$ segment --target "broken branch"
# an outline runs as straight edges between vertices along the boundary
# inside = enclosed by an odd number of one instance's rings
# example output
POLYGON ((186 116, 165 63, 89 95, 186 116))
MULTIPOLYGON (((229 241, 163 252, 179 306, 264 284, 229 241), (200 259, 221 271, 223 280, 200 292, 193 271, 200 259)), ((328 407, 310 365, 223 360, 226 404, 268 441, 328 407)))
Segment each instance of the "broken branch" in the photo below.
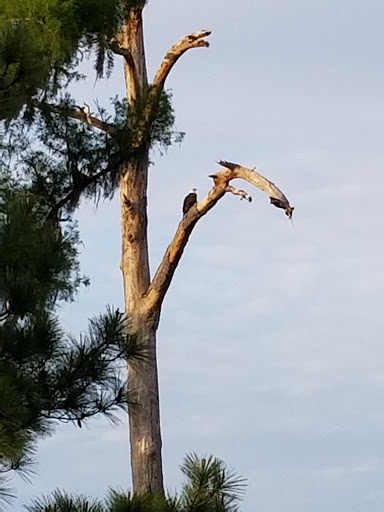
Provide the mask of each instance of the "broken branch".
POLYGON ((136 146, 140 146, 149 132, 156 113, 161 95, 164 89, 166 79, 177 60, 189 49, 201 47, 209 47, 209 43, 204 38, 210 35, 212 31, 206 30, 201 30, 184 37, 171 47, 165 56, 156 74, 148 96, 146 108, 145 107, 143 118, 138 130, 139 136, 136 146))
POLYGON ((291 206, 287 198, 281 190, 272 182, 263 176, 254 169, 245 168, 237 164, 225 161, 218 161, 219 164, 231 171, 231 179, 241 178, 252 184, 269 195, 271 204, 279 208, 284 209, 287 216, 291 219, 293 213, 294 207, 291 206))
POLYGON ((86 112, 84 107, 76 106, 75 108, 50 104, 40 101, 37 99, 31 99, 30 103, 32 106, 41 110, 45 110, 66 117, 70 117, 81 121, 89 125, 105 132, 113 136, 117 134, 117 130, 115 126, 111 124, 105 122, 95 117, 90 113, 90 109, 86 112))
POLYGON ((225 187, 221 186, 214 186, 205 198, 197 202, 182 219, 179 224, 173 239, 168 247, 164 256, 151 283, 145 298, 145 306, 148 312, 153 313, 160 310, 163 300, 172 280, 174 274, 188 241, 193 229, 200 218, 210 211, 215 205, 225 194, 225 187))
POLYGON ((225 168, 210 176, 214 181, 214 185, 205 198, 197 202, 180 221, 175 234, 152 280, 144 299, 145 307, 148 313, 159 313, 162 303, 193 229, 199 220, 214 207, 217 202, 228 192, 238 195, 251 202, 251 198, 244 190, 238 189, 228 184, 231 180, 241 178, 269 194, 272 204, 285 209, 286 214, 291 218, 293 210, 284 194, 271 182, 255 171, 229 162, 220 161, 219 163, 225 168))
POLYGON ((114 165, 109 166, 92 176, 87 177, 82 181, 81 186, 77 190, 72 189, 61 199, 52 207, 47 217, 51 219, 56 218, 60 211, 65 205, 69 203, 85 190, 86 188, 95 183, 101 178, 105 176, 109 173, 117 168, 122 162, 115 162, 114 165))
POLYGON ((165 56, 156 74, 153 82, 160 92, 163 90, 166 79, 172 68, 179 58, 189 49, 203 47, 209 47, 209 42, 204 40, 204 38, 210 35, 212 31, 206 30, 201 30, 185 36, 174 45, 170 49, 165 56))
POLYGON ((245 191, 241 189, 236 189, 235 187, 228 185, 225 190, 227 192, 229 192, 235 195, 241 196, 241 200, 245 198, 248 202, 252 202, 252 197, 245 191))

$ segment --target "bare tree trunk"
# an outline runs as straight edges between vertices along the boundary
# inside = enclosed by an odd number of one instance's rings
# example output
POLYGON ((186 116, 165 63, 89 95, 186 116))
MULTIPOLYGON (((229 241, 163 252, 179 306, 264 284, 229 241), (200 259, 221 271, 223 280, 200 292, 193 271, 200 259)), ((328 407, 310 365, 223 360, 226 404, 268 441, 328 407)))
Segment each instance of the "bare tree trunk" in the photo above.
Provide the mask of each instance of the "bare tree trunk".
MULTIPOLYGON (((233 179, 242 178, 268 193, 274 205, 284 209, 291 216, 293 209, 286 198, 274 184, 254 171, 228 162, 219 162, 226 169, 213 175, 214 185, 206 198, 200 200, 182 219, 152 281, 150 277, 147 232, 147 191, 149 156, 150 130, 167 77, 176 61, 189 49, 209 46, 205 38, 210 34, 210 30, 201 30, 184 37, 171 48, 165 56, 149 89, 148 84, 143 34, 142 8, 130 8, 114 48, 116 53, 125 57, 124 67, 127 96, 133 115, 130 126, 132 137, 130 148, 135 156, 131 156, 121 170, 120 188, 122 239, 122 255, 121 268, 124 280, 125 308, 131 322, 130 327, 132 333, 137 335, 147 352, 146 360, 128 364, 130 385, 137 397, 137 405, 131 406, 129 417, 133 491, 140 494, 149 491, 164 493, 162 466, 158 379, 156 349, 156 335, 162 303, 190 235, 198 220, 203 216, 229 191, 251 202, 251 197, 243 190, 239 190, 228 184, 233 179)), ((87 121, 111 134, 116 128, 105 123, 101 125, 99 120, 92 118, 87 121)))
MULTIPOLYGON (((156 350, 156 335, 162 304, 191 233, 198 221, 211 210, 226 193, 231 193, 251 202, 251 196, 245 191, 230 185, 231 180, 240 178, 269 194, 271 204, 284 210, 290 219, 294 210, 286 197, 276 185, 254 170, 226 161, 219 162, 223 169, 211 175, 214 185, 206 197, 199 200, 182 218, 158 268, 152 280, 150 278, 147 232, 147 187, 151 130, 168 75, 181 56, 189 50, 195 48, 207 48, 209 44, 206 38, 211 32, 205 29, 186 35, 170 48, 163 59, 149 88, 148 83, 143 33, 142 10, 146 0, 127 1, 127 14, 120 32, 109 41, 110 49, 116 54, 124 57, 124 68, 127 98, 130 108, 126 138, 129 147, 121 148, 126 160, 120 169, 120 184, 122 247, 121 269, 124 281, 125 310, 129 317, 131 333, 136 335, 146 350, 146 360, 129 364, 128 370, 131 388, 136 392, 137 404, 131 407, 129 417, 133 489, 136 494, 151 491, 164 493, 163 484, 158 378, 156 350), (137 5, 129 9, 129 5, 137 5)), ((120 127, 97 117, 78 106, 71 108, 49 104, 33 99, 31 104, 37 108, 81 121, 113 137, 120 135, 120 127)), ((73 197, 70 192, 52 210, 56 213, 73 197)), ((87 187, 107 172, 103 170, 87 180, 87 187)))
POLYGON ((156 336, 157 322, 149 320, 145 316, 141 319, 140 334, 140 340, 146 345, 148 353, 148 361, 129 366, 130 383, 134 385, 134 390, 137 394, 139 404, 132 407, 129 414, 131 457, 133 488, 136 493, 141 493, 149 490, 160 493, 164 492, 163 483, 162 460, 162 447, 160 423, 159 395, 156 347, 156 336))
POLYGON ((153 311, 149 314, 144 307, 143 298, 150 284, 149 260, 147 238, 147 190, 148 154, 143 154, 139 160, 128 164, 120 184, 121 203, 122 255, 121 268, 124 280, 125 307, 131 322, 131 331, 136 334, 146 350, 146 361, 137 361, 128 367, 130 385, 137 399, 137 404, 130 408, 129 419, 133 491, 140 494, 149 490, 163 493, 163 480, 161 451, 162 447, 160 421, 158 379, 156 349, 156 331, 158 324, 158 313, 153 311))
MULTIPOLYGON (((146 349, 146 361, 138 361, 128 366, 129 382, 138 402, 129 410, 129 421, 133 490, 136 494, 151 491, 164 493, 161 450, 162 446, 160 424, 158 379, 156 349, 156 331, 158 324, 158 313, 153 311, 149 314, 145 309, 143 299, 150 284, 150 278, 147 233, 147 191, 149 152, 148 147, 139 147, 135 160, 130 160, 123 169, 120 186, 122 239, 122 257, 121 266, 124 282, 125 308, 131 323, 129 327, 146 349)), ((146 92, 148 86, 143 31, 142 8, 132 8, 129 12, 118 38, 119 42, 127 51, 124 67, 128 103, 134 108, 136 103, 146 92)))

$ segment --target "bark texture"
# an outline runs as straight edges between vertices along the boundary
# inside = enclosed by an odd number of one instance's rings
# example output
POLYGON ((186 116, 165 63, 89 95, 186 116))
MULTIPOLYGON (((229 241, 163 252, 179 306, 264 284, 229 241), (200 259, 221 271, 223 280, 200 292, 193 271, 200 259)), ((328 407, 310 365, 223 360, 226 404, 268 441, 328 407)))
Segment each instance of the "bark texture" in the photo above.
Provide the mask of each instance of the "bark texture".
POLYGON ((138 337, 145 350, 147 359, 129 364, 128 369, 130 386, 135 394, 137 402, 130 410, 129 420, 132 476, 134 493, 143 493, 149 490, 163 493, 163 481, 161 452, 162 448, 160 425, 159 397, 156 349, 156 332, 158 324, 158 315, 156 311, 147 312, 143 299, 148 289, 150 282, 149 259, 147 237, 147 197, 148 155, 144 154, 136 160, 129 162, 124 170, 120 185, 122 241, 122 255, 121 266, 124 284, 125 308, 130 320, 130 331, 138 337))
MULTIPOLYGON (((148 85, 143 33, 142 8, 130 8, 120 33, 110 43, 111 50, 123 57, 127 96, 130 107, 129 133, 133 136, 127 140, 129 147, 122 151, 120 171, 120 183, 122 250, 121 267, 124 284, 125 308, 130 320, 130 331, 137 336, 146 352, 145 360, 129 363, 128 370, 131 390, 136 393, 136 404, 130 408, 129 420, 133 490, 136 494, 151 491, 164 493, 162 465, 162 445, 160 423, 159 394, 156 347, 156 336, 162 304, 192 232, 198 221, 214 207, 219 200, 229 193, 251 202, 252 198, 245 190, 237 188, 230 184, 232 180, 240 179, 256 187, 269 195, 271 204, 284 210, 290 219, 294 209, 282 191, 271 181, 256 171, 231 162, 220 161, 221 169, 210 176, 214 183, 207 196, 199 200, 182 218, 159 266, 152 280, 150 276, 148 244, 147 191, 151 124, 155 118, 159 100, 164 89, 166 79, 179 58, 190 49, 210 46, 205 39, 211 31, 203 30, 185 36, 168 51, 159 67, 152 84, 148 85)), ((118 134, 118 128, 95 117, 88 106, 72 108, 64 108, 34 100, 30 103, 36 108, 48 110, 58 115, 68 116, 88 124, 113 136, 118 134)), ((51 211, 54 215, 72 197, 70 193, 51 211)), ((107 168, 88 180, 87 185, 107 173, 107 168)))
POLYGON ((178 59, 189 49, 209 46, 205 38, 211 33, 206 29, 184 37, 169 50, 155 75, 153 83, 148 86, 143 34, 142 8, 130 9, 121 32, 112 43, 112 51, 124 57, 124 67, 128 102, 133 113, 141 111, 136 106, 145 107, 140 118, 133 117, 130 126, 133 136, 131 143, 133 151, 121 169, 120 192, 121 205, 122 251, 121 269, 124 281, 125 307, 131 322, 130 327, 132 333, 137 335, 146 350, 147 356, 145 361, 130 363, 128 369, 131 388, 136 392, 137 404, 131 407, 129 418, 133 489, 135 493, 144 493, 150 490, 163 493, 162 446, 160 425, 159 394, 156 349, 156 333, 163 301, 193 229, 198 221, 228 192, 250 201, 251 197, 244 191, 229 184, 232 179, 240 178, 265 191, 270 195, 271 202, 291 215, 293 210, 284 194, 271 182, 253 170, 227 162, 219 162, 225 168, 211 176, 215 183, 206 197, 197 202, 182 219, 152 281, 150 277, 147 235, 147 189, 150 141, 146 135, 150 133, 151 124, 154 120, 159 99, 164 88, 166 79, 178 59))
MULTIPOLYGON (((128 364, 128 371, 130 386, 135 394, 137 403, 129 410, 129 424, 133 489, 135 493, 144 493, 150 491, 164 493, 162 466, 162 446, 160 424, 159 395, 156 349, 156 332, 158 324, 157 312, 148 313, 145 309, 143 300, 150 283, 149 259, 147 237, 147 189, 149 158, 149 147, 137 148, 136 155, 123 166, 120 183, 122 241, 122 254, 121 267, 124 283, 125 308, 130 320, 130 329, 138 338, 146 353, 146 360, 128 364)), ((121 54, 125 56, 124 67, 128 102, 133 108, 139 98, 144 96, 148 86, 144 44, 142 14, 141 9, 131 9, 118 39, 121 54)))
MULTIPOLYGON (((131 144, 135 152, 122 167, 120 186, 122 241, 122 254, 121 267, 124 283, 125 307, 130 320, 130 328, 132 333, 136 334, 146 350, 146 361, 136 362, 128 367, 130 386, 136 394, 137 402, 130 410, 129 419, 133 489, 135 493, 143 493, 149 490, 163 493, 162 450, 160 423, 159 398, 156 346, 156 335, 162 302, 174 271, 181 256, 182 250, 171 256, 172 275, 167 276, 161 290, 155 286, 157 301, 151 301, 148 297, 150 282, 149 259, 147 237, 147 189, 150 141, 145 137, 155 117, 158 102, 164 87, 166 78, 179 57, 189 49, 209 46, 203 39, 211 33, 204 30, 185 37, 168 52, 160 66, 151 88, 148 87, 143 31, 142 8, 130 9, 121 31, 111 43, 111 50, 124 57, 124 67, 127 96, 132 112, 139 111, 136 107, 147 101, 142 118, 132 119, 130 127, 133 133, 131 144)), ((186 226, 186 233, 191 231, 193 226, 186 226)))

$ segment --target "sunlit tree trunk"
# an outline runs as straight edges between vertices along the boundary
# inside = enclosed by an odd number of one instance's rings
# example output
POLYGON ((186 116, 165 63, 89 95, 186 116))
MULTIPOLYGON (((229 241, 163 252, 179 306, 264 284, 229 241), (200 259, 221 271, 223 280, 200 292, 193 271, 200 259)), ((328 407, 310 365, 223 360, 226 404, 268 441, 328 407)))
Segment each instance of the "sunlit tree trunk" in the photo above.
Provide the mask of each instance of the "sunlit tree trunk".
MULTIPOLYGON (((124 282, 125 308, 131 322, 131 329, 146 348, 146 360, 128 366, 130 386, 134 391, 137 402, 130 410, 129 417, 132 475, 134 492, 141 493, 149 490, 163 493, 162 457, 161 452, 162 447, 160 423, 158 376, 156 350, 156 332, 158 324, 158 311, 147 312, 143 299, 150 284, 150 276, 147 231, 147 189, 149 158, 149 146, 144 146, 139 149, 135 158, 127 162, 123 169, 120 185, 122 240, 122 255, 121 266, 124 282)), ((136 102, 145 95, 148 86, 143 34, 142 9, 132 9, 126 20, 119 38, 122 46, 130 51, 134 66, 125 61, 125 76, 128 101, 133 110, 136 102)))
POLYGON ((156 349, 156 336, 162 304, 191 233, 198 221, 227 193, 232 193, 250 202, 252 197, 245 191, 230 185, 231 180, 242 179, 261 189, 269 195, 272 204, 285 210, 286 214, 291 218, 293 210, 284 194, 274 184, 255 171, 229 162, 219 162, 223 169, 211 176, 214 184, 206 197, 199 200, 181 220, 159 266, 152 279, 150 278, 147 230, 147 189, 151 124, 156 116, 156 110, 168 76, 172 68, 181 56, 190 49, 210 46, 205 38, 210 35, 210 30, 201 30, 183 37, 167 52, 154 77, 153 83, 148 87, 143 34, 142 8, 135 8, 130 10, 118 38, 119 47, 115 52, 125 57, 125 76, 128 102, 131 108, 131 155, 122 168, 120 185, 122 239, 122 255, 121 268, 124 279, 125 307, 131 322, 131 329, 146 349, 146 361, 128 365, 130 385, 136 393, 137 403, 130 410, 129 416, 133 491, 139 494, 150 490, 163 493, 163 483, 158 379, 156 349))

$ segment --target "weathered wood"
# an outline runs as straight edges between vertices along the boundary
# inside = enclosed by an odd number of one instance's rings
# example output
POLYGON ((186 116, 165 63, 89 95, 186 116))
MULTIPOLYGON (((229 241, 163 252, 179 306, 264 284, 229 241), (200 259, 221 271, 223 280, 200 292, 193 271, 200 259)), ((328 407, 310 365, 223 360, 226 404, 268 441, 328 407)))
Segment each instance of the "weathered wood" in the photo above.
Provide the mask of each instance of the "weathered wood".
POLYGON ((123 56, 126 62, 127 70, 127 74, 129 71, 130 80, 129 78, 130 83, 132 80, 132 86, 130 87, 132 91, 132 97, 136 98, 137 93, 140 89, 140 79, 137 70, 135 62, 131 52, 128 48, 121 46, 115 38, 114 38, 109 41, 109 48, 117 55, 123 56))
POLYGON ((128 368, 130 385, 138 402, 129 408, 129 424, 131 459, 133 488, 135 493, 144 493, 148 491, 163 493, 162 448, 160 420, 159 394, 156 347, 156 333, 158 325, 158 319, 156 315, 149 317, 145 314, 134 314, 132 319, 135 326, 135 331, 146 350, 146 360, 128 364, 128 368))
POLYGON ((86 112, 85 107, 78 106, 74 108, 61 106, 40 101, 36 98, 32 98, 29 103, 30 105, 43 111, 43 110, 51 112, 60 115, 64 117, 70 117, 76 119, 105 132, 113 136, 116 135, 117 131, 116 127, 113 124, 105 122, 93 116, 90 112, 86 112))
MULTIPOLYGON (((143 493, 149 490, 164 493, 163 484, 158 378, 156 352, 156 333, 163 301, 194 226, 226 193, 231 192, 250 201, 250 196, 244 191, 229 185, 230 180, 240 177, 261 188, 267 186, 264 178, 248 174, 252 171, 235 164, 222 163, 226 168, 213 175, 215 185, 204 199, 197 202, 182 219, 151 283, 150 280, 147 235, 147 189, 149 150, 147 138, 167 76, 181 55, 191 48, 210 46, 204 38, 211 33, 205 29, 183 38, 171 48, 163 60, 149 89, 148 85, 143 34, 142 10, 137 8, 130 10, 117 40, 119 45, 114 50, 125 57, 124 64, 127 98, 130 105, 134 108, 138 99, 147 99, 143 117, 137 121, 135 138, 132 143, 136 149, 134 159, 130 159, 122 169, 120 186, 122 239, 122 253, 121 268, 124 280, 125 307, 131 321, 130 328, 139 338, 147 350, 147 361, 130 364, 128 368, 130 383, 137 395, 137 405, 131 407, 129 417, 133 489, 135 493, 143 493)), ((291 208, 284 195, 267 180, 274 199, 281 207, 291 208)))
MULTIPOLYGON (((131 409, 129 416, 132 472, 134 492, 139 493, 150 490, 163 493, 163 483, 158 381, 156 351, 156 334, 161 306, 159 300, 156 308, 148 308, 148 301, 146 297, 150 284, 147 236, 147 182, 149 158, 149 147, 145 146, 145 134, 149 132, 151 122, 153 121, 165 80, 170 70, 181 54, 190 48, 209 45, 202 38, 209 35, 209 31, 202 31, 185 38, 168 53, 161 66, 149 94, 143 118, 136 127, 135 139, 132 143, 138 151, 134 161, 129 161, 123 170, 120 186, 122 238, 122 255, 121 268, 124 278, 125 307, 131 321, 131 328, 144 344, 147 350, 147 361, 130 364, 128 369, 130 384, 137 394, 138 405, 131 409)), ((125 57, 124 63, 127 97, 129 104, 134 107, 137 100, 144 97, 148 89, 148 84, 144 46, 142 13, 140 8, 130 10, 120 33, 116 39, 119 46, 115 46, 115 51, 125 57)), ((177 266, 181 253, 173 259, 172 265, 177 266)))
POLYGON ((280 189, 272 182, 263 176, 254 169, 249 169, 238 164, 225 161, 219 161, 218 163, 224 167, 232 171, 231 178, 232 179, 240 178, 250 183, 266 193, 270 196, 271 203, 280 208, 284 209, 288 217, 291 219, 294 207, 290 206, 288 199, 280 189))
POLYGON ((166 80, 173 67, 180 57, 189 49, 204 47, 209 47, 209 43, 203 39, 212 33, 208 30, 201 30, 184 37, 174 45, 166 54, 158 70, 150 87, 146 106, 144 110, 144 114, 139 124, 136 136, 139 146, 150 130, 150 126, 155 118, 162 92, 163 92, 166 80))
POLYGON ((145 298, 145 307, 148 312, 160 311, 164 297, 170 285, 175 272, 193 229, 199 220, 214 207, 217 202, 228 192, 238 195, 251 202, 251 197, 243 190, 239 190, 229 184, 231 180, 240 178, 265 191, 281 203, 287 214, 292 214, 293 208, 284 194, 271 182, 253 170, 243 167, 239 165, 220 161, 220 165, 224 166, 225 168, 210 176, 214 181, 214 187, 209 191, 207 196, 196 203, 182 219, 179 224, 173 239, 168 247, 162 260, 152 280, 145 298))
POLYGON ((143 309, 143 297, 147 291, 150 281, 147 235, 147 182, 148 158, 144 154, 139 161, 128 163, 120 183, 122 246, 121 270, 123 274, 125 302, 125 308, 130 320, 129 326, 131 333, 136 335, 145 349, 146 355, 145 361, 137 361, 128 365, 129 382, 135 394, 137 402, 129 411, 129 421, 132 477, 134 493, 144 493, 150 490, 163 493, 162 448, 160 421, 158 379, 156 353, 156 331, 158 323, 157 311, 150 314, 143 309))
POLYGON ((225 185, 221 185, 210 190, 207 197, 197 202, 182 219, 179 224, 173 239, 166 251, 149 288, 145 298, 145 308, 148 313, 152 313, 156 311, 160 312, 163 300, 170 285, 175 272, 193 229, 200 218, 206 214, 225 194, 225 185))
MULTIPOLYGON (((121 267, 124 283, 125 308, 130 320, 129 327, 146 350, 146 361, 137 361, 128 365, 129 383, 136 396, 137 404, 131 407, 129 413, 129 428, 133 492, 138 493, 153 491, 164 494, 162 464, 162 445, 160 425, 159 395, 156 350, 156 331, 158 324, 158 316, 155 312, 149 316, 143 309, 143 298, 147 291, 150 283, 150 277, 147 232, 147 188, 149 157, 149 147, 141 147, 134 159, 129 160, 123 168, 120 186, 122 241, 122 252, 121 267)), ((117 41, 130 52, 125 55, 124 66, 127 98, 130 105, 134 106, 138 98, 143 96, 148 86, 144 44, 142 14, 141 9, 130 9, 117 41)))
POLYGON ((177 61, 187 50, 202 47, 209 47, 209 43, 204 38, 210 35, 211 31, 204 29, 185 36, 172 46, 165 56, 154 78, 153 82, 156 88, 163 90, 166 79, 177 61))
POLYGON ((118 36, 117 40, 120 45, 128 50, 133 60, 134 66, 131 60, 126 58, 124 62, 124 69, 127 95, 129 103, 133 104, 140 95, 146 90, 148 83, 143 31, 142 8, 135 8, 129 10, 128 16, 123 25, 121 32, 118 36))
MULTIPOLYGON (((125 310, 129 317, 129 329, 139 340, 146 350, 146 359, 128 365, 130 387, 136 393, 136 403, 130 407, 129 421, 133 491, 140 494, 149 491, 164 493, 163 479, 158 377, 156 349, 156 335, 163 301, 191 234, 198 221, 228 192, 250 201, 251 197, 248 193, 229 184, 232 179, 241 178, 268 193, 272 204, 284 209, 287 215, 292 216, 293 209, 284 194, 271 182, 253 170, 228 162, 219 162, 225 168, 212 175, 214 185, 206 197, 197 202, 183 217, 152 281, 150 277, 147 231, 147 197, 149 154, 149 143, 145 135, 149 133, 167 77, 178 59, 189 49, 210 46, 204 38, 210 35, 210 31, 202 30, 184 37, 168 51, 156 74, 151 88, 148 83, 143 33, 142 8, 130 8, 121 30, 111 42, 111 49, 117 54, 123 56, 127 99, 134 112, 139 99, 148 101, 141 119, 133 119, 132 127, 137 131, 131 144, 135 151, 124 152, 126 161, 121 164, 120 188, 122 244, 121 268, 124 284, 125 310)), ((34 107, 47 108, 56 113, 76 118, 113 136, 118 133, 115 126, 95 118, 91 112, 79 107, 75 109, 62 109, 58 106, 41 104, 37 100, 33 100, 34 107)), ((60 204, 52 212, 56 214, 60 204)), ((64 201, 71 199, 70 194, 64 201)))
POLYGON ((244 199, 248 201, 248 202, 252 202, 252 197, 245 191, 241 189, 237 189, 236 187, 229 185, 228 185, 225 190, 225 191, 233 194, 234 195, 240 196, 241 199, 244 199))
POLYGON ((124 293, 126 300, 126 306, 131 316, 134 312, 140 306, 142 298, 146 292, 149 285, 150 279, 147 234, 147 181, 148 159, 143 156, 139 161, 128 162, 124 169, 120 184, 121 218, 122 240, 122 252, 121 269, 123 273, 124 285, 124 293))

